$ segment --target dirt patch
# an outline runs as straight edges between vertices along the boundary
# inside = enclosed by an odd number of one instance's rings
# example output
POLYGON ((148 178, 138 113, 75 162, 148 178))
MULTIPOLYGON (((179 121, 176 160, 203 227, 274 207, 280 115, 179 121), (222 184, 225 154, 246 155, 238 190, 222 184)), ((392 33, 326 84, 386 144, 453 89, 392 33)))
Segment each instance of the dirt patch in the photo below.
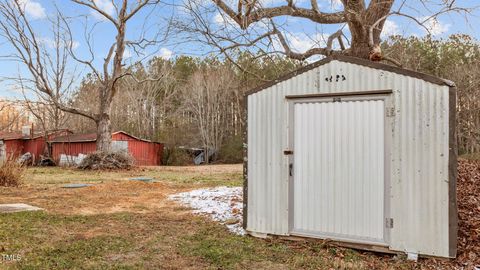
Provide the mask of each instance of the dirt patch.
POLYGON ((167 185, 162 183, 147 183, 125 180, 127 181, 115 181, 103 183, 88 187, 75 189, 66 189, 59 187, 36 189, 32 187, 25 187, 17 189, 13 194, 3 194, 0 199, 0 203, 5 202, 19 201, 37 205, 43 208, 49 213, 90 215, 101 214, 106 214, 125 211, 139 213, 144 213, 164 207, 168 204, 173 203, 164 199, 170 194, 177 192, 179 189, 173 189, 167 185))

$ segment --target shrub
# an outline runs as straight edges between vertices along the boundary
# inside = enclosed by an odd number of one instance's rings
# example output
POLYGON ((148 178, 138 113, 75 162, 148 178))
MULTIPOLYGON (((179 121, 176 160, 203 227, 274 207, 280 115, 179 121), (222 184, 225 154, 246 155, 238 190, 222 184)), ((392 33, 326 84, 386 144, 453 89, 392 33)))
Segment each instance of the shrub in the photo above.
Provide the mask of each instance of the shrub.
POLYGON ((219 161, 223 162, 224 163, 239 163, 243 162, 243 140, 242 136, 238 135, 237 136, 233 136, 227 139, 220 149, 218 156, 219 161))
POLYGON ((187 152, 186 150, 178 148, 179 147, 166 147, 164 150, 162 160, 162 164, 164 165, 179 166, 186 165, 190 165, 193 163, 193 159, 192 155, 187 152))
POLYGON ((9 187, 15 187, 20 185, 20 184, 23 179, 25 172, 26 169, 20 164, 12 160, 8 160, 0 164, 0 186, 9 187))
POLYGON ((87 155, 80 163, 77 168, 81 169, 90 170, 109 170, 124 169, 128 169, 132 168, 134 163, 134 159, 128 152, 124 151, 104 152, 100 151, 96 151, 87 155))

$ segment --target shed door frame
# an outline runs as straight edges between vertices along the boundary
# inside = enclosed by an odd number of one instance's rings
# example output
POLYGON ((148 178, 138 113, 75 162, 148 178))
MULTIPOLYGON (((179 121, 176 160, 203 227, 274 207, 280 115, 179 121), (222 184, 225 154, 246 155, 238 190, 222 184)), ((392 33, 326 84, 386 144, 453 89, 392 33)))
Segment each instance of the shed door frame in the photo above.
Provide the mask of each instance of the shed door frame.
MULTIPOLYGON (((391 163, 391 147, 393 131, 393 124, 394 110, 392 96, 392 90, 382 90, 378 91, 352 92, 319 94, 296 96, 286 96, 288 108, 287 136, 288 146, 288 150, 293 151, 293 154, 288 155, 288 166, 294 163, 294 107, 296 103, 310 103, 327 102, 350 101, 384 100, 384 103, 384 198, 384 212, 383 241, 379 242, 375 241, 373 242, 366 239, 356 238, 344 238, 327 235, 317 235, 301 234, 293 232, 294 217, 293 213, 294 205, 294 194, 293 190, 295 171, 295 167, 293 170, 293 175, 288 174, 288 200, 289 234, 293 235, 316 238, 329 238, 340 241, 364 244, 370 244, 388 246, 390 242, 390 234, 391 228, 387 228, 387 220, 392 218, 390 208, 391 184, 390 186, 391 163)), ((290 171, 287 167, 287 173, 290 171)))

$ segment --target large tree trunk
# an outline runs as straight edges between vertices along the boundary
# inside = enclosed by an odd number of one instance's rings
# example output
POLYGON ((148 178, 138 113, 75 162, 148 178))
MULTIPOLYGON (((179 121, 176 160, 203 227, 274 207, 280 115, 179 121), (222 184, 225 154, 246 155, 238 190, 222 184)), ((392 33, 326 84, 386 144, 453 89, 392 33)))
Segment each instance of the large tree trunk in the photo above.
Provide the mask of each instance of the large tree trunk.
POLYGON ((111 150, 112 139, 111 136, 112 132, 111 127, 111 121, 109 115, 110 114, 103 114, 97 122, 97 138, 96 145, 97 151, 110 152, 111 150))
POLYGON ((352 43, 350 53, 349 51, 348 55, 366 59, 369 59, 371 49, 368 43, 368 40, 362 38, 359 40, 352 40, 352 43))
POLYGON ((96 123, 97 127, 97 138, 96 145, 97 151, 110 152, 111 150, 112 139, 111 136, 112 132, 110 114, 111 116, 111 111, 112 97, 110 94, 108 86, 101 90, 100 99, 100 105, 99 109, 100 113, 97 117, 96 123))

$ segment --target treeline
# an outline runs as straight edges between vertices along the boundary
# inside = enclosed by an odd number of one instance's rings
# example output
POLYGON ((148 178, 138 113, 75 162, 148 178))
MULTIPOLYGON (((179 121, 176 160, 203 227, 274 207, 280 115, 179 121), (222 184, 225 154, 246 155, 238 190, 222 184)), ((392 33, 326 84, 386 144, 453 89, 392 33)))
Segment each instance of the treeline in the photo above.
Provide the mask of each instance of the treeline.
MULTIPOLYGON (((119 83, 118 93, 115 97, 111 119, 114 130, 122 130, 144 138, 164 142, 171 149, 181 146, 209 149, 215 151, 214 159, 224 162, 240 162, 242 158, 242 131, 245 124, 243 117, 244 111, 243 96, 247 90, 306 64, 278 56, 258 57, 252 53, 238 53, 234 63, 213 57, 201 58, 182 56, 169 60, 154 58, 146 66, 135 65, 128 68, 134 77, 126 76, 119 83)), ((429 37, 417 38, 392 37, 382 44, 384 52, 390 57, 399 60, 403 67, 445 78, 455 82, 458 88, 458 141, 461 154, 480 152, 480 49, 478 41, 464 35, 454 35, 445 40, 437 40, 429 37)), ((77 106, 95 111, 94 104, 96 82, 92 76, 87 76, 82 82, 72 101, 77 106)), ((68 128, 80 132, 95 132, 95 125, 89 120, 76 116, 69 116, 68 128)), ((165 162, 172 164, 180 164, 186 161, 187 157, 174 151, 168 151, 165 162)))
MULTIPOLYGON (((139 64, 128 68, 129 72, 135 76, 125 76, 119 83, 118 92, 114 99, 111 117, 113 130, 123 130, 137 136, 165 143, 168 148, 164 162, 170 164, 181 164, 192 160, 183 150, 178 150, 179 147, 208 149, 213 155, 213 160, 223 162, 240 162, 242 158, 242 131, 245 124, 243 119, 244 109, 243 97, 246 91, 260 84, 270 81, 287 72, 300 67, 302 63, 278 56, 260 57, 244 52, 237 55, 235 63, 213 57, 201 58, 182 56, 169 60, 154 58, 145 66, 139 64)), ((72 100, 75 106, 95 111, 94 103, 97 83, 92 76, 87 76, 82 82, 77 93, 72 100)), ((91 120, 78 116, 70 116, 68 127, 77 132, 95 132, 95 125, 91 120)))
POLYGON ((396 37, 391 38, 383 44, 385 52, 401 62, 403 67, 444 78, 453 81, 457 87, 457 129, 459 150, 460 154, 471 154, 480 152, 480 46, 479 41, 474 39, 467 35, 453 35, 445 40, 437 40, 430 37, 419 38, 415 37, 408 38, 396 37))

